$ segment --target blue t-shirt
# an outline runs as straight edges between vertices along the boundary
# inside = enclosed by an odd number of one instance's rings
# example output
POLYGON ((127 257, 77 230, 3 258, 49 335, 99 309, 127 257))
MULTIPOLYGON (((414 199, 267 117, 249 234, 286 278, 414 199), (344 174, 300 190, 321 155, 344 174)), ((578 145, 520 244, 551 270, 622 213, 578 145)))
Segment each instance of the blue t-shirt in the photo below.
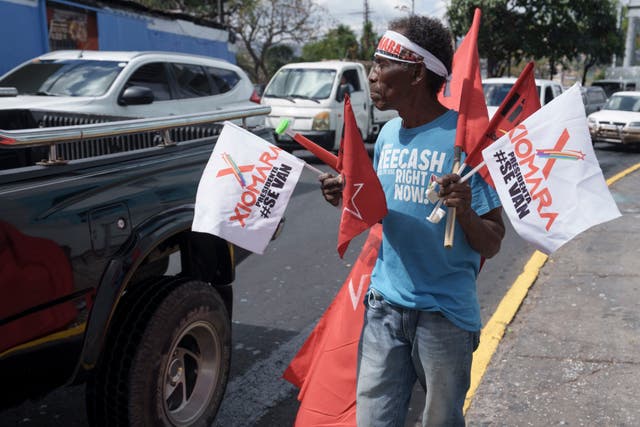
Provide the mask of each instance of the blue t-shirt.
MULTIPOLYGON (((480 311, 476 290, 476 282, 481 255, 470 247, 462 230, 456 221, 453 248, 449 249, 443 247, 446 219, 434 224, 426 220, 435 205, 429 201, 425 194, 429 181, 452 171, 457 112, 450 110, 431 122, 412 129, 402 128, 402 118, 391 119, 382 129, 375 145, 374 165, 386 196, 388 214, 383 220, 383 238, 377 261, 372 274, 371 286, 392 304, 407 308, 431 311, 440 311, 456 325, 466 330, 476 331, 481 329, 480 311)), ((479 216, 499 206, 499 199, 494 189, 487 185, 480 175, 476 174, 469 180, 472 191, 472 207, 479 216)))

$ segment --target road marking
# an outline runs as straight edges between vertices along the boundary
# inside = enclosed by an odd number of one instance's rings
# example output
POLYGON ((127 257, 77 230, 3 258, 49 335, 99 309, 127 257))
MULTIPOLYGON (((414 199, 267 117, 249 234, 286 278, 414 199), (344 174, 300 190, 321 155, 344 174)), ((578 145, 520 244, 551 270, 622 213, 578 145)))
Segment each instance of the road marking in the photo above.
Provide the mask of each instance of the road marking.
MULTIPOLYGON (((470 386, 465 401, 463 412, 466 413, 473 397, 507 327, 511 322, 531 287, 537 278, 541 269, 548 260, 548 256, 537 250, 525 265, 524 269, 499 304, 496 310, 486 325, 481 331, 480 344, 473 357, 470 386)), ((640 162, 606 180, 607 185, 611 185, 626 176, 640 168, 640 162)))

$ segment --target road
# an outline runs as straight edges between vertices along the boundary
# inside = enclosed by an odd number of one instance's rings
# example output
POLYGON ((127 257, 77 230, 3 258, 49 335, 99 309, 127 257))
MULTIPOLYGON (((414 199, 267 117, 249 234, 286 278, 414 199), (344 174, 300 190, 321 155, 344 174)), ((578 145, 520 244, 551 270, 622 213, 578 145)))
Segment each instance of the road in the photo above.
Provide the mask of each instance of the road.
MULTIPOLYGON (((228 389, 215 425, 221 427, 245 426, 268 427, 292 425, 297 408, 296 389, 281 378, 282 373, 338 290, 356 258, 365 237, 359 237, 352 242, 343 260, 339 258, 335 249, 339 210, 322 201, 316 177, 312 172, 305 171, 287 210, 285 229, 279 239, 271 243, 264 255, 248 255, 238 265, 235 287, 234 304, 232 371, 228 389)), ((80 427, 86 425, 82 385, 57 391, 38 401, 29 402, 0 414, 0 426, 53 426, 80 427)), ((486 322, 509 287, 513 282, 534 250, 509 229, 500 253, 485 265, 478 282, 482 319, 486 322)), ((603 145, 597 147, 596 153, 606 178, 639 161, 640 155, 630 150, 603 145)), ((299 150, 295 154, 321 168, 326 169, 305 152, 299 150)))

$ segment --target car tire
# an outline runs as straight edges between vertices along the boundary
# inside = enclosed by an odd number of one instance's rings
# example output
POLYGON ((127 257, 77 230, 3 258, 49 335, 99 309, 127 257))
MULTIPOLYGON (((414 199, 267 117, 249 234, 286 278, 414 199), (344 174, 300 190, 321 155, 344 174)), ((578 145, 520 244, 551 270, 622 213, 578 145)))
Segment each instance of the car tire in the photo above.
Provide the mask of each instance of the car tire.
POLYGON ((154 286, 139 286, 119 313, 116 326, 109 335, 107 351, 87 386, 87 406, 91 425, 98 426, 211 426, 223 397, 229 373, 231 348, 231 322, 225 306, 216 290, 206 282, 164 278, 154 286))

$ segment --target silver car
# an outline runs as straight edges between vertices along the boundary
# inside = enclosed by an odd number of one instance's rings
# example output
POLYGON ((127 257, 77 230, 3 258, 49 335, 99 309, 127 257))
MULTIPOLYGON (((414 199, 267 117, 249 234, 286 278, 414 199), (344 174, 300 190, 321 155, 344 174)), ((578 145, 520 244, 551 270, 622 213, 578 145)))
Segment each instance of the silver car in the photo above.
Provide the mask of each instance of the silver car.
MULTIPOLYGON (((13 117, 13 122, 0 122, 2 129, 79 124, 99 117, 122 118, 139 118, 169 116, 217 110, 226 107, 243 107, 259 101, 249 77, 240 67, 223 60, 195 55, 165 52, 84 51, 55 51, 40 56, 22 64, 0 77, 0 87, 5 95, 0 97, 0 117, 13 117)), ((264 117, 254 117, 248 126, 257 126, 264 123, 264 117)))
POLYGON ((588 124, 591 136, 593 142, 605 142, 621 144, 636 144, 640 143, 640 92, 625 91, 627 92, 617 92, 612 95, 602 109, 588 116, 588 124))

